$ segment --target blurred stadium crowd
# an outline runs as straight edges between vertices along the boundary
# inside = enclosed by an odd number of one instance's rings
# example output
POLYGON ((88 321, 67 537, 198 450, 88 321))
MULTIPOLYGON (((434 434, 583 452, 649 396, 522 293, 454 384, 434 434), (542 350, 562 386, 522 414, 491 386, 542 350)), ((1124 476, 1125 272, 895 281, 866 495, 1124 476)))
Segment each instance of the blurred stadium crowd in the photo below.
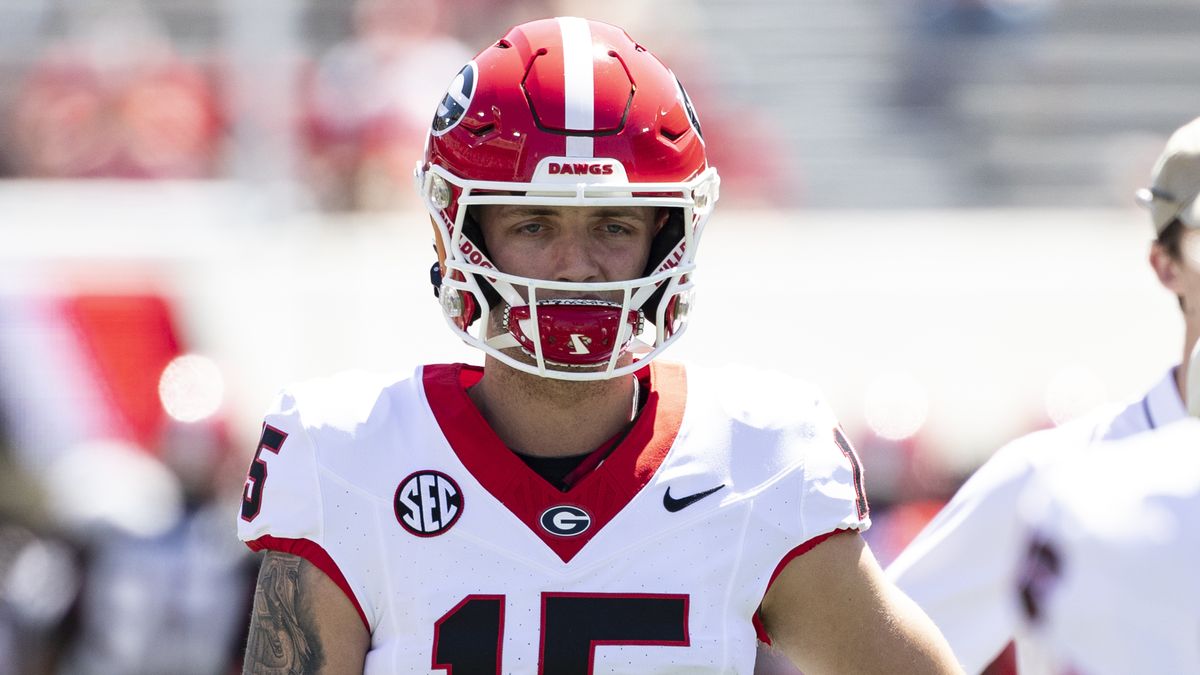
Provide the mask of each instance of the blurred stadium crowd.
MULTIPOLYGON (((328 44, 311 44, 283 34, 272 44, 270 30, 258 36, 288 68, 284 108, 267 116, 262 110, 278 103, 254 72, 247 83, 246 62, 256 60, 221 41, 187 53, 162 20, 187 3, 42 3, 41 22, 54 37, 1 93, 11 108, 0 126, 5 141, 0 159, 3 176, 27 178, 212 179, 239 175, 239 155, 262 151, 261 139, 245 139, 246 129, 288 137, 296 163, 282 170, 304 184, 306 205, 331 211, 396 208, 414 203, 406 187, 430 119, 429 100, 436 100, 451 75, 474 53, 482 37, 523 17, 552 15, 573 9, 568 1, 532 0, 499 4, 470 0, 445 4, 390 0, 365 0, 339 8, 335 3, 312 3, 304 17, 291 10, 260 13, 265 20, 309 19, 328 44), (340 24, 335 28, 322 28, 321 20, 340 24)), ((721 98, 699 85, 707 109, 706 126, 720 137, 723 125, 739 125, 741 142, 712 151, 733 181, 776 151, 766 140, 743 132, 755 127, 753 106, 721 98)), ((784 195, 777 178, 757 170, 741 192, 746 199, 784 195)), ((703 54, 688 52, 674 59, 695 68, 703 54)))
MULTIPOLYGON (((192 353, 197 344, 168 296, 136 289, 126 294, 0 295, 0 675, 56 673, 216 673, 237 671, 257 563, 236 539, 232 522, 255 429, 232 429, 223 409, 219 366, 192 353)), ((0 38, 28 50, 18 59, 10 52, 0 87, 0 177, 14 179, 254 180, 274 170, 301 186, 295 208, 323 212, 400 210, 414 207, 410 176, 436 101, 459 66, 503 27, 536 16, 594 13, 588 4, 558 0, 420 2, 415 0, 360 0, 354 4, 311 0, 300 18, 321 40, 287 39, 257 47, 284 50, 296 79, 280 94, 242 67, 256 58, 253 34, 237 45, 183 39, 167 18, 190 17, 201 34, 229 16, 228 33, 238 35, 236 2, 18 0, 0 4, 0 38), (287 135, 282 169, 261 169, 270 135, 287 135), (285 112, 277 118, 259 115, 283 97, 285 112)), ((634 3, 614 3, 604 11, 636 36, 659 36, 654 50, 678 68, 701 112, 712 160, 723 176, 723 201, 757 207, 794 206, 805 200, 793 151, 765 131, 789 113, 775 111, 768 124, 761 98, 723 91, 701 74, 714 54, 686 35, 718 2, 674 0, 655 12, 634 3), (658 23, 666 10, 685 24, 668 31, 658 23)), ((963 478, 964 467, 945 466, 921 446, 922 409, 861 430, 856 441, 867 467, 875 525, 868 534, 876 554, 885 564, 928 521, 963 478)), ((928 112, 923 124, 938 124, 936 111, 949 110, 948 89, 971 74, 952 69, 954 52, 1008 30, 1035 31, 1053 2, 912 2, 927 40, 912 52, 908 107, 928 112)), ((1028 421, 1029 430, 1054 423, 1049 417, 1028 421)), ((280 4, 263 0, 250 15, 280 4)))

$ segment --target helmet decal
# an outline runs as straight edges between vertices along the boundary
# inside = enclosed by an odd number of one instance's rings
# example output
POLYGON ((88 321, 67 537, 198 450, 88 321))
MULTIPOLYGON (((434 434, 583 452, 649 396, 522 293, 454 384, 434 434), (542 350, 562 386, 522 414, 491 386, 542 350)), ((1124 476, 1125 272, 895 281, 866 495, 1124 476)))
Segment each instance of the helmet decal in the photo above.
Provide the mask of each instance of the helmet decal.
POLYGON ((680 101, 683 103, 689 121, 699 138, 703 139, 701 127, 696 113, 692 103, 682 84, 676 75, 675 81, 680 101))
MULTIPOLYGON (((563 43, 564 83, 563 91, 565 102, 564 119, 566 130, 590 131, 595 129, 595 102, 592 36, 587 21, 573 17, 558 17, 558 21, 561 31, 563 43)), ((566 154, 575 157, 594 157, 594 140, 586 135, 578 136, 572 135, 566 139, 566 154)))
POLYGON ((466 64, 454 79, 438 107, 432 123, 432 134, 439 137, 451 130, 462 120, 470 106, 471 101, 475 92, 478 73, 476 63, 472 61, 466 64))

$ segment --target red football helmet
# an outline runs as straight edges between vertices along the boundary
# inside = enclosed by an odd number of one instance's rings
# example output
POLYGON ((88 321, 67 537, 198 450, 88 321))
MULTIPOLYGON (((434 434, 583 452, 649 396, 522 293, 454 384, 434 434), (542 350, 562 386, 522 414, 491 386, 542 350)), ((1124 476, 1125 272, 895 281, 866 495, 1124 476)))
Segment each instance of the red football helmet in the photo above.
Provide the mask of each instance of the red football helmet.
POLYGON ((692 276, 697 243, 718 196, 719 180, 715 169, 708 166, 700 127, 691 103, 676 77, 661 61, 617 27, 580 18, 562 17, 521 24, 470 61, 453 81, 434 117, 424 156, 414 171, 418 190, 432 217, 439 261, 432 274, 447 322, 464 340, 517 369, 559 379, 594 380, 630 373, 646 364, 682 334, 692 302, 692 276), (491 262, 470 206, 516 203, 549 206, 643 206, 668 208, 671 214, 652 245, 649 265, 640 278, 624 281, 581 283, 528 278, 505 273, 491 262), (648 319, 656 328, 653 341, 635 339, 648 319), (538 299, 546 291, 580 295, 580 299, 538 299), (493 312, 501 312, 498 335, 487 335, 493 312), (587 299, 605 292, 623 297, 621 303, 587 299), (529 364, 502 351, 516 347, 532 358, 529 364), (622 354, 634 353, 633 363, 617 367, 622 354))

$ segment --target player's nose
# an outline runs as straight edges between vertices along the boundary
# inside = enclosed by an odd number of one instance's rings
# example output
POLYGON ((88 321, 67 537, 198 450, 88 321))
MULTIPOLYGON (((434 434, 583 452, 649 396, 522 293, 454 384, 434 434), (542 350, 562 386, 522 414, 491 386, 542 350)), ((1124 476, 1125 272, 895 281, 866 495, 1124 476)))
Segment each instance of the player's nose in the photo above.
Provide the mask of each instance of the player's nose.
POLYGON ((572 232, 559 237, 555 244, 555 280, 569 282, 591 282, 600 280, 600 252, 595 242, 584 233, 572 232))

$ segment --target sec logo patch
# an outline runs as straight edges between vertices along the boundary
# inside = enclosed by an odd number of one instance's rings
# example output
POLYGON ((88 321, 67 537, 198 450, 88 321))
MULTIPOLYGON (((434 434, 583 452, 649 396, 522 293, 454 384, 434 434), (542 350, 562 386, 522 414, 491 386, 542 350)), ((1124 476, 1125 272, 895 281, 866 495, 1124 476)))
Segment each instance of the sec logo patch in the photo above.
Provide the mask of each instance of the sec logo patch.
POLYGON ((439 471, 427 470, 413 473, 400 482, 394 497, 394 509, 397 520, 411 534, 421 537, 430 537, 442 534, 450 529, 461 515, 463 508, 463 496, 459 487, 453 479, 439 471))

